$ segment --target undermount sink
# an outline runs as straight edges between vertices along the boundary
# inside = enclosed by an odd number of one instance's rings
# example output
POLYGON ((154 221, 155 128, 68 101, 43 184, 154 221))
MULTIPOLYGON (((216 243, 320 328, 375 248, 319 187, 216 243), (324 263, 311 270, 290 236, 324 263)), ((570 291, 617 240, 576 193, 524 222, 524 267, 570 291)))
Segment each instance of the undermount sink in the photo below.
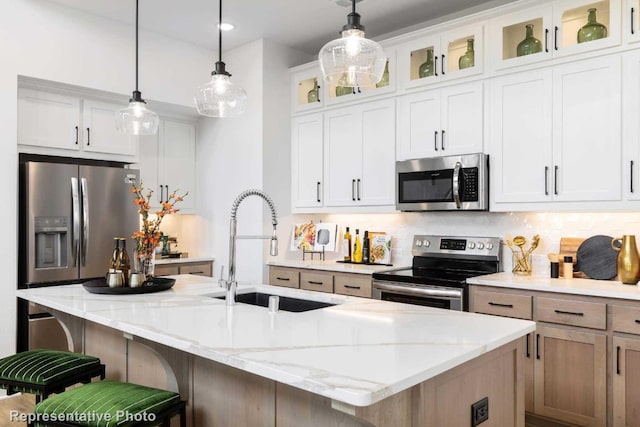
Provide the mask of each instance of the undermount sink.
MULTIPOLYGON (((304 312, 333 306, 334 304, 301 299, 281 296, 279 296, 279 309, 284 311, 293 312, 304 312)), ((264 307, 268 307, 270 294, 263 293, 251 292, 252 293, 236 294, 236 302, 264 307)), ((220 296, 215 298, 224 300, 226 296, 220 296)))

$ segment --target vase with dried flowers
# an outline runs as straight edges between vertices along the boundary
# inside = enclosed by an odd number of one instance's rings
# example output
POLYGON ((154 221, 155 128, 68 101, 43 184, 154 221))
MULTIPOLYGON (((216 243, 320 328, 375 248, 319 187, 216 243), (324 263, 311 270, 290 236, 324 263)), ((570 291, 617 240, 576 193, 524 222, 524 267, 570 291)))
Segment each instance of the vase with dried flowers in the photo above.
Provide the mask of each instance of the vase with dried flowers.
POLYGON ((189 193, 187 192, 180 196, 175 191, 169 194, 166 200, 161 203, 161 209, 151 214, 151 198, 154 191, 150 189, 144 190, 142 183, 137 187, 134 182, 130 191, 134 194, 134 204, 138 206, 138 212, 141 216, 142 224, 142 229, 133 233, 132 238, 136 240, 135 259, 135 269, 144 274, 145 280, 150 280, 154 277, 155 263, 155 249, 159 242, 162 235, 160 227, 163 218, 168 215, 180 211, 174 206, 179 202, 189 193))

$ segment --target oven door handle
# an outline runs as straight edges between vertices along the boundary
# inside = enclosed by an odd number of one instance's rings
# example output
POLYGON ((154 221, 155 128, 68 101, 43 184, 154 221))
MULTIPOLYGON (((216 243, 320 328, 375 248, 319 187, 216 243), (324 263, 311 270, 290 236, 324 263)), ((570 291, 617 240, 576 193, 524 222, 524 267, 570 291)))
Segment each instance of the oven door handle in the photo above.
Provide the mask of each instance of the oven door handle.
POLYGON ((433 297, 431 298, 441 299, 462 298, 463 296, 462 290, 454 289, 443 289, 423 288, 419 288, 408 286, 402 286, 390 284, 383 284, 379 282, 374 282, 373 287, 379 290, 383 290, 397 292, 408 295, 422 296, 433 297))
POLYGON ((460 190, 460 173, 462 166, 461 162, 456 162, 453 174, 453 196, 457 209, 461 209, 460 190))

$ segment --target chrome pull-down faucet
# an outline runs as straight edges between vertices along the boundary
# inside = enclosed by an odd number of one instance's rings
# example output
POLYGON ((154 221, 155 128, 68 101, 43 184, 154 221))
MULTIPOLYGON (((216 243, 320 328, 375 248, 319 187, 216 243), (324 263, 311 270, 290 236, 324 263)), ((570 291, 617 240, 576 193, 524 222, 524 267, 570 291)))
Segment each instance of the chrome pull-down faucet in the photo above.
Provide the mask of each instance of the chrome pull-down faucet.
POLYGON ((229 269, 227 281, 221 278, 219 282, 221 286, 226 287, 226 306, 236 305, 236 295, 237 283, 235 277, 236 239, 270 239, 270 256, 277 256, 278 252, 278 242, 276 233, 277 221, 277 215, 274 203, 268 195, 260 190, 255 189, 251 189, 242 192, 237 197, 233 203, 231 211, 229 246, 229 269), (259 196, 266 202, 271 211, 273 231, 271 235, 263 236, 255 235, 237 236, 237 211, 240 204, 243 200, 250 196, 259 196))

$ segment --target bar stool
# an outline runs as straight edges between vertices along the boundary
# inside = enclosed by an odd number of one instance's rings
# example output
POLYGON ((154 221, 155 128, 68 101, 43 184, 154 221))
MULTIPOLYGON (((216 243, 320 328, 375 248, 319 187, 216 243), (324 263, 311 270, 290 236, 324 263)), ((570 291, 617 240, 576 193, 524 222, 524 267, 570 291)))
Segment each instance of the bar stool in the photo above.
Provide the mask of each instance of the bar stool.
POLYGON ((46 398, 51 394, 64 392, 65 388, 78 383, 90 383, 92 378, 96 377, 105 378, 105 366, 100 363, 100 359, 92 356, 69 352, 39 349, 27 351, 0 359, 0 389, 7 389, 7 394, 13 394, 17 392, 36 394, 36 404, 46 398))
POLYGON ((181 400, 178 393, 127 383, 107 380, 88 384, 61 393, 36 404, 33 415, 36 420, 30 423, 28 427, 100 427, 115 426, 119 427, 142 426, 158 426, 169 427, 171 418, 178 414, 180 418, 180 427, 186 427, 186 403, 181 400))

